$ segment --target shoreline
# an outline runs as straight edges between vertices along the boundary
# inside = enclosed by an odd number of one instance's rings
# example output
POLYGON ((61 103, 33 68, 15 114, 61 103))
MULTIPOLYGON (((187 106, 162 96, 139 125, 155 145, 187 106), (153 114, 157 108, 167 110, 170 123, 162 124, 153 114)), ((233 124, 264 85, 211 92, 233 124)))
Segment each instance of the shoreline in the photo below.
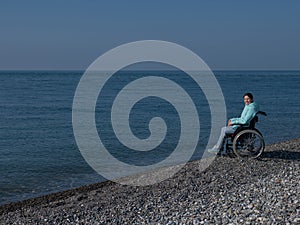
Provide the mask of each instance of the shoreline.
POLYGON ((260 221, 264 223, 268 221, 274 221, 274 216, 281 222, 300 222, 300 202, 296 200, 300 198, 300 189, 299 185, 300 179, 300 138, 272 144, 267 146, 263 157, 257 160, 241 160, 237 158, 217 157, 206 170, 201 171, 199 160, 191 161, 172 177, 160 183, 148 186, 138 186, 140 187, 122 185, 110 181, 106 181, 77 188, 20 201, 0 205, 0 223, 9 224, 15 222, 19 224, 24 224, 33 222, 38 223, 91 223, 95 222, 102 223, 126 223, 136 221, 136 223, 163 223, 176 220, 182 223, 192 222, 215 223, 242 223, 238 215, 246 214, 244 221, 260 221), (264 204, 257 204, 260 200, 257 191, 265 198, 265 202, 271 204, 269 212, 264 212, 264 204), (267 189, 280 201, 280 207, 272 203, 273 199, 268 199, 267 189), (295 198, 292 202, 284 204, 284 199, 290 196, 284 196, 286 191, 290 191, 295 198), (256 192, 245 194, 245 199, 238 193, 254 188, 256 192), (283 205, 290 215, 284 216, 278 214, 283 205), (213 213, 212 209, 218 209, 220 205, 226 210, 213 213), (228 218, 223 220, 221 215, 226 212, 228 218), (131 216, 124 215, 123 211, 131 216), (237 204, 232 208, 233 203, 237 204), (232 207, 227 208, 226 204, 232 207), (274 194, 272 190, 277 190, 274 194), (261 189, 265 192, 260 193, 261 189), (278 190, 274 186, 279 188, 278 190))

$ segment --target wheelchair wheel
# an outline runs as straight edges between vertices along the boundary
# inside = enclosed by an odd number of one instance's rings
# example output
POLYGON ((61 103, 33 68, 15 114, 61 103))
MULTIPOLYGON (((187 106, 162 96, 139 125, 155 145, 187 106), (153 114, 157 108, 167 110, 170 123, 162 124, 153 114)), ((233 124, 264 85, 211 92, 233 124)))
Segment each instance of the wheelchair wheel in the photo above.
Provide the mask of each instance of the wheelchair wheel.
POLYGON ((236 155, 240 157, 255 158, 259 157, 262 153, 264 151, 265 145, 263 137, 258 130, 254 130, 246 129, 248 130, 243 130, 237 134, 234 138, 233 143, 233 150, 236 155))

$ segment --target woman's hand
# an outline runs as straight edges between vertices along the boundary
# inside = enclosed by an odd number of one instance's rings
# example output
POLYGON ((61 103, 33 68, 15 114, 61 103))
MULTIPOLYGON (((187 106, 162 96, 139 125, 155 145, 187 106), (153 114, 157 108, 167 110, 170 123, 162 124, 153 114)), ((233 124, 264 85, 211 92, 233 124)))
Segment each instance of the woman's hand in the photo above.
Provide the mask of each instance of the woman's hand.
POLYGON ((230 119, 228 122, 228 126, 232 126, 232 123, 230 119))

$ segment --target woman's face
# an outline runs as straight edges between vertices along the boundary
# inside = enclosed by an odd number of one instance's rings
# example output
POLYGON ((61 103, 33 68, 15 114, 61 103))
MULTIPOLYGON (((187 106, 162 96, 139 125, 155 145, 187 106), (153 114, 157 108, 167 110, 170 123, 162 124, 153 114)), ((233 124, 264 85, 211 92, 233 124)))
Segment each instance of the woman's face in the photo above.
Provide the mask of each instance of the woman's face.
POLYGON ((252 100, 249 96, 245 95, 247 96, 244 96, 244 102, 247 106, 248 105, 252 102, 252 100))

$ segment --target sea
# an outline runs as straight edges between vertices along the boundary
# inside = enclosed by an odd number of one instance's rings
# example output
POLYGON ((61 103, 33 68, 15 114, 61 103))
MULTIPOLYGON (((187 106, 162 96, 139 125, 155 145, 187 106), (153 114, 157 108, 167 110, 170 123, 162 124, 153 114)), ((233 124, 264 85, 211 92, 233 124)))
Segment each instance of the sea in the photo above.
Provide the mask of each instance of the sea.
MULTIPOLYGON (((0 71, 0 205, 31 198, 103 181, 106 179, 98 174, 86 161, 80 151, 75 138, 72 122, 72 108, 76 89, 85 71, 0 71)), ((162 144, 156 151, 142 152, 135 154, 135 150, 129 150, 124 148, 113 131, 111 123, 111 108, 115 98, 122 88, 133 80, 147 76, 156 77, 162 77, 172 80, 184 89, 191 97, 199 113, 200 127, 199 142, 190 160, 197 160, 201 157, 211 131, 211 114, 210 103, 206 98, 205 93, 188 75, 181 71, 127 71, 123 70, 113 75, 103 87, 96 102, 94 116, 99 137, 107 148, 112 149, 112 155, 119 160, 138 166, 159 162, 172 153, 178 142, 180 135, 180 117, 172 103, 153 95, 147 97, 134 105, 128 121, 134 136, 141 139, 149 137, 149 121, 154 117, 159 117, 163 119, 167 127, 167 133, 162 144)), ((267 113, 267 117, 261 116, 257 125, 264 137, 266 144, 275 143, 300 137, 300 71, 213 71, 225 101, 227 119, 239 116, 244 106, 243 99, 243 94, 247 92, 253 93, 255 101, 259 103, 261 110, 267 113)))

